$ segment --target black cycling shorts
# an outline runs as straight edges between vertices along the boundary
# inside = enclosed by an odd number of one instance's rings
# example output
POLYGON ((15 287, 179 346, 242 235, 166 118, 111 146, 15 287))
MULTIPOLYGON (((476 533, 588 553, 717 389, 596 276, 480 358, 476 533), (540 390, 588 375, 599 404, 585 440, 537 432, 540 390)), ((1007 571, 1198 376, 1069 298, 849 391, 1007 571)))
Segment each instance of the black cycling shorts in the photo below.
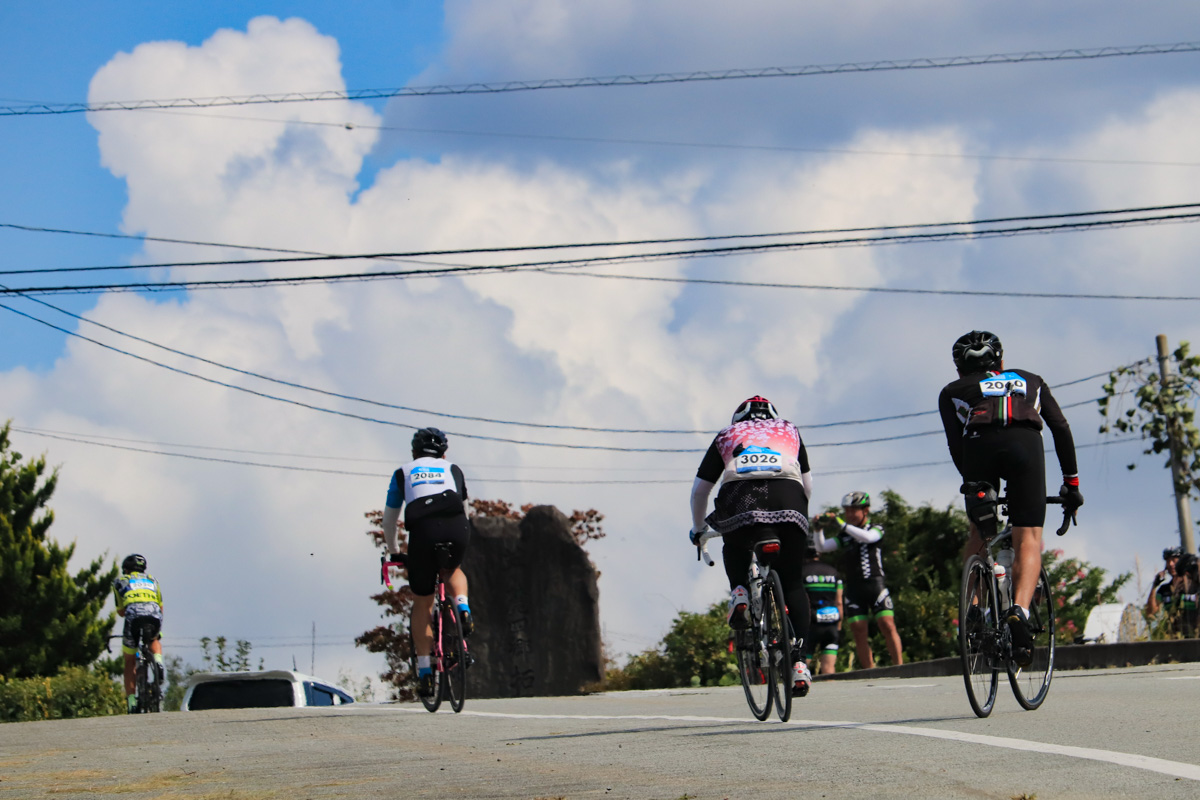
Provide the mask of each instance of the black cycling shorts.
POLYGON ((804 642, 804 658, 809 658, 816 654, 836 654, 839 648, 840 634, 837 623, 813 623, 809 629, 809 633, 804 642))
POLYGON ((407 556, 407 569, 410 587, 416 596, 429 596, 433 594, 435 574, 438 567, 434 548, 435 544, 450 543, 450 559, 445 568, 452 570, 460 566, 468 546, 470 537, 470 522, 464 514, 451 517, 428 517, 417 522, 409 533, 407 556))
POLYGON ((126 607, 122 637, 122 653, 132 656, 137 650, 141 642, 150 643, 161 638, 162 615, 161 608, 155 603, 135 603, 126 607))
POLYGON ((866 619, 870 616, 892 615, 894 604, 889 592, 886 588, 882 577, 877 577, 869 581, 858 584, 845 584, 844 589, 844 604, 846 621, 855 621, 859 619, 866 619))
POLYGON ((964 482, 987 481, 1000 493, 1007 494, 1009 522, 1016 527, 1043 527, 1046 516, 1046 484, 1044 448, 1041 432, 1029 427, 1016 426, 977 429, 964 438, 962 460, 964 482), (1002 492, 1001 479, 1007 483, 1002 492))

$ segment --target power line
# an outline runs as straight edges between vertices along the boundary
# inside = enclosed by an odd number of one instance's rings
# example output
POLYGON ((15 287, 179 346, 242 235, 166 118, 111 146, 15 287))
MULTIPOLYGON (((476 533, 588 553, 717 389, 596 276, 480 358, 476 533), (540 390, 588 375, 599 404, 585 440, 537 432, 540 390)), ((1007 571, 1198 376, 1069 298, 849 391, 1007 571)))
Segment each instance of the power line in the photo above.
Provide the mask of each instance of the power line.
MULTIPOLYGON (((603 264, 644 263, 685 258, 723 257, 855 246, 873 246, 969 240, 1118 228, 1158 224, 1193 222, 1200 219, 1200 212, 1184 214, 1169 214, 1138 218, 1023 226, 977 231, 957 231, 745 245, 670 251, 664 252, 520 262, 493 265, 449 266, 440 269, 402 270, 297 276, 144 282, 117 284, 38 286, 0 289, 0 295, 77 293, 86 294, 107 291, 176 291, 186 289, 260 288, 270 286, 337 283, 351 281, 362 282, 378 280, 537 271, 603 264)), ((141 268, 160 267, 228 265, 396 257, 404 254, 379 253, 359 255, 173 263, 146 265, 141 268)))
POLYGON ((824 148, 761 144, 706 142, 526 133, 495 131, 474 131, 336 122, 290 118, 286 119, 159 109, 137 109, 144 113, 211 119, 336 128, 352 131, 360 129, 406 133, 561 142, 754 151, 939 159, 1104 165, 1182 167, 1200 167, 1200 162, 1141 159, 1115 159, 975 153, 946 153, 866 150, 847 148, 824 148))
MULTIPOLYGON (((1040 222, 1200 209, 1200 202, 1032 215, 1014 215, 979 219, 785 231, 566 243, 424 250, 400 252, 338 254, 290 249, 137 235, 93 232, 5 223, 0 223, 0 227, 22 231, 190 245, 226 249, 238 249, 290 254, 297 257, 196 261, 0 270, 0 275, 54 274, 211 266, 231 266, 349 260, 411 260, 419 257, 472 255, 689 243, 909 230, 996 225, 1020 222, 1040 222)), ((454 265, 434 263, 440 268, 454 265)))
MULTIPOLYGON (((75 319, 162 350, 236 373, 278 384, 331 397, 375 406, 445 418, 544 429, 573 430, 591 432, 645 434, 709 434, 709 430, 667 429, 636 429, 537 423, 455 414, 389 403, 321 389, 239 368, 189 353, 131 334, 64 309, 34 297, 28 297, 31 301, 75 319)), ((937 412, 918 412, 864 420, 856 420, 805 425, 797 425, 802 430, 894 420, 937 412)), ((1110 371, 1071 382, 1081 382, 1108 375, 1110 371)))
POLYGON ((105 111, 175 108, 193 108, 310 102, 379 99, 402 97, 526 92, 550 89, 569 89, 670 84, 893 71, 926 70, 988 65, 1100 59, 1105 58, 1195 52, 1200 50, 1200 42, 1178 43, 943 57, 800 66, 718 70, 525 81, 483 82, 449 85, 417 86, 387 89, 335 90, 230 96, 97 102, 93 103, 40 103, 0 107, 0 116, 49 115, 105 111))
POLYGON ((1200 301, 1200 296, 1163 295, 1102 294, 1094 293, 981 290, 851 286, 742 281, 736 280, 649 276, 546 270, 545 274, 561 276, 666 283, 799 290, 922 295, 995 297, 1035 299, 1052 299, 1191 302, 1200 301))

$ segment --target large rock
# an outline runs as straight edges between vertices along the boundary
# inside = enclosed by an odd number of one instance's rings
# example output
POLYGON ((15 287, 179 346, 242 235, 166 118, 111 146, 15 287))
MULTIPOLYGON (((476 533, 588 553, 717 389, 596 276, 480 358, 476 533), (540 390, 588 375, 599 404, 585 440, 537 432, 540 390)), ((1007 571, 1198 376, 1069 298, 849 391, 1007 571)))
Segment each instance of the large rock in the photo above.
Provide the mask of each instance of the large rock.
POLYGON ((469 581, 472 612, 476 625, 468 644, 477 662, 468 671, 468 697, 509 697, 577 694, 585 684, 601 680, 603 668, 596 570, 581 547, 572 538, 569 519, 553 506, 538 506, 531 509, 520 522, 496 517, 475 517, 473 535, 463 567, 469 581))

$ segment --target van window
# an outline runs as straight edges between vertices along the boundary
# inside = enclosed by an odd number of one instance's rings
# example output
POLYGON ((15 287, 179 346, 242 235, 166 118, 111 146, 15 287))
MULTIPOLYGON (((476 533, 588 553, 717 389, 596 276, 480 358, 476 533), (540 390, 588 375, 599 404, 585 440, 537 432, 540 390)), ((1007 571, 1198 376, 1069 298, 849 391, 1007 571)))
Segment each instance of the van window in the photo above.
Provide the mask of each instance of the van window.
POLYGON ((308 706, 331 706, 335 704, 333 693, 328 689, 305 681, 304 685, 306 696, 308 706))
POLYGON ((195 686, 188 706, 190 710, 280 707, 288 707, 296 705, 291 681, 284 680, 258 679, 260 680, 239 680, 217 681, 200 683, 195 686))

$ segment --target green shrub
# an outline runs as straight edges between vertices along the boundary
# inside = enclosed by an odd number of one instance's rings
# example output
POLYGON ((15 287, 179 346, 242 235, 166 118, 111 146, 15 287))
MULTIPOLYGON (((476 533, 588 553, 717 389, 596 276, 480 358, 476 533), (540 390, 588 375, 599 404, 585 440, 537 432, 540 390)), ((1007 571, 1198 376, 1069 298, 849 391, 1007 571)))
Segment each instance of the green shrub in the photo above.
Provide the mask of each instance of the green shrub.
POLYGON ((0 722, 28 721, 102 716, 125 713, 126 705, 122 690, 110 676, 80 667, 63 668, 55 677, 37 677, 11 680, 0 677, 0 722))

